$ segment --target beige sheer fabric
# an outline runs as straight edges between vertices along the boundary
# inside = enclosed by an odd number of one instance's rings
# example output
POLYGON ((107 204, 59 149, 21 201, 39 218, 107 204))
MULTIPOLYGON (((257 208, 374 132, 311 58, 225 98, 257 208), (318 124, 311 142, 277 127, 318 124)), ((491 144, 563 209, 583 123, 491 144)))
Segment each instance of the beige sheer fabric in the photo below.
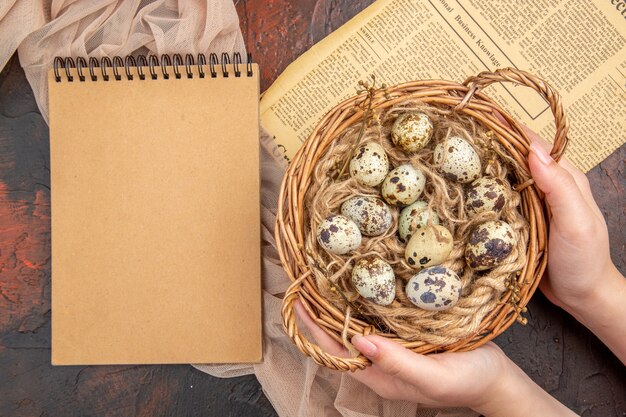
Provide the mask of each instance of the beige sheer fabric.
POLYGON ((21 65, 32 88, 43 117, 48 121, 47 100, 47 73, 55 56, 91 56, 96 57, 137 54, 205 53, 216 52, 244 52, 245 48, 237 14, 231 0, 188 1, 182 0, 106 0, 61 0, 35 1, 5 0, 0 6, 0 68, 4 66, 17 48, 21 65))
MULTIPOLYGON (((53 1, 8 1, 0 3, 0 69, 4 66, 14 52, 18 51, 21 64, 32 87, 42 115, 48 121, 46 75, 55 56, 106 56, 155 53, 245 52, 236 11, 231 0, 182 1, 164 0, 149 1, 145 0, 105 1, 79 0, 53 1)), ((195 365, 199 370, 221 377, 231 377, 255 373, 279 416, 336 416, 353 417, 386 416, 476 416, 467 410, 434 411, 419 408, 414 403, 383 400, 347 374, 319 367, 299 352, 284 333, 280 321, 281 295, 289 284, 276 252, 273 230, 279 186, 285 168, 271 157, 272 138, 264 132, 260 137, 262 150, 262 223, 264 330, 264 362, 254 365, 195 365)))

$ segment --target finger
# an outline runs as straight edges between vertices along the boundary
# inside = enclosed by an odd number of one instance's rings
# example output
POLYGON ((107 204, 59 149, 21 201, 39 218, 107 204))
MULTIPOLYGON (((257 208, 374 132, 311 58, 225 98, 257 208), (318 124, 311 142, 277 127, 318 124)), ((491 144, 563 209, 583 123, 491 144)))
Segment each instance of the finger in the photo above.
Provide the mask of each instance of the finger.
POLYGON ((420 390, 419 375, 425 375, 424 369, 420 369, 420 362, 423 357, 405 348, 398 344, 381 337, 372 335, 364 336, 357 335, 352 338, 352 342, 362 354, 372 360, 372 366, 360 371, 353 372, 352 377, 370 388, 379 395, 386 399, 415 401, 427 404, 427 398, 423 396, 420 390))
MULTIPOLYGON (((552 150, 552 144, 540 136, 527 126, 523 124, 519 124, 519 125, 531 141, 532 142, 539 142, 544 149, 548 151, 552 150)), ((576 172, 580 172, 582 174, 566 157, 562 157, 559 162, 562 166, 573 174, 576 172)), ((511 127, 507 120, 498 112, 495 112, 494 115, 504 124, 510 128, 511 127)))
POLYGON ((589 223, 589 219, 597 216, 582 193, 573 175, 567 170, 555 162, 544 148, 537 142, 533 142, 530 149, 529 160, 529 166, 534 180, 537 185, 545 194, 546 200, 552 211, 553 221, 558 228, 563 231, 589 223))
POLYGON ((366 357, 371 360, 375 367, 384 373, 394 378, 398 378, 420 387, 424 381, 432 380, 437 374, 436 369, 437 365, 434 360, 426 356, 417 354, 392 341, 377 335, 373 335, 363 336, 357 335, 352 338, 353 345, 366 357))
MULTIPOLYGON (((294 305, 297 315, 309 330, 317 343, 324 351, 332 355, 342 357, 350 357, 352 356, 343 346, 338 343, 319 327, 309 315, 299 300, 294 303, 294 305)), ((389 398, 399 393, 394 391, 395 383, 390 377, 379 370, 371 366, 361 370, 351 373, 351 376, 384 397, 389 398)))
POLYGON ((294 304, 297 316, 300 318, 310 332, 317 343, 324 351, 332 355, 342 357, 351 357, 350 353, 340 344, 333 339, 322 329, 321 329, 309 315, 299 300, 297 300, 294 304))
POLYGON ((393 377, 383 372, 376 364, 361 370, 350 374, 350 376, 368 387, 381 397, 392 400, 402 400, 421 403, 426 405, 430 405, 428 400, 420 391, 416 389, 416 386, 397 377, 393 377))
POLYGON ((362 370, 358 370, 350 374, 351 377, 367 386, 382 397, 390 399, 399 393, 394 388, 394 379, 375 366, 372 365, 367 367, 362 370))
MULTIPOLYGON (((527 126, 520 123, 519 125, 531 141, 532 142, 538 142, 548 152, 552 150, 552 144, 540 136, 527 126)), ((559 160, 559 164, 573 175, 575 180, 580 176, 575 174, 585 175, 566 158, 564 157, 559 160)), ((502 122, 505 126, 512 127, 500 113, 494 112, 495 117, 502 122)), ((582 182, 576 181, 578 184, 581 191, 586 187, 591 195, 591 191, 589 187, 589 183, 586 184, 582 182)))
MULTIPOLYGON (((596 203, 592 193, 590 185, 588 180, 584 173, 577 168, 566 158, 562 157, 559 161, 558 164, 568 171, 573 177, 585 200, 592 210, 599 216, 603 218, 602 214, 596 203)), ((552 150, 552 145, 526 126, 522 124, 522 127, 533 143, 538 143, 542 148, 548 152, 552 150)))
MULTIPOLYGON (((541 137, 536 133, 525 125, 521 125, 522 128, 533 143, 537 142, 548 152, 552 151, 553 145, 545 139, 541 137)), ((565 157, 563 157, 558 161, 562 166, 572 174, 577 173, 583 174, 565 157)))
MULTIPOLYGON (((603 219, 603 216, 594 199, 587 177, 566 158, 562 157, 559 161, 559 165, 566 169, 573 177, 587 203, 597 216, 603 219)), ((521 127, 531 141, 533 143, 537 142, 548 152, 552 149, 552 145, 528 127, 520 123, 521 127)), ((510 125, 506 119, 498 112, 494 112, 495 117, 501 121, 505 125, 510 127, 510 125)))

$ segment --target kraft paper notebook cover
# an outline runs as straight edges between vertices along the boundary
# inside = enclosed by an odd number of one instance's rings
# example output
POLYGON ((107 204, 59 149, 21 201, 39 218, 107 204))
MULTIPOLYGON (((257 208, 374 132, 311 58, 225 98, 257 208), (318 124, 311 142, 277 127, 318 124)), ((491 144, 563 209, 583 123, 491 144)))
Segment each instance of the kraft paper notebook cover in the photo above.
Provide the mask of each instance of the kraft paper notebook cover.
POLYGON ((257 65, 240 61, 240 56, 212 56, 162 57, 90 60, 57 59, 49 75, 52 230, 52 363, 58 365, 83 364, 121 364, 253 362, 261 361, 261 312, 258 114, 259 85, 257 65))

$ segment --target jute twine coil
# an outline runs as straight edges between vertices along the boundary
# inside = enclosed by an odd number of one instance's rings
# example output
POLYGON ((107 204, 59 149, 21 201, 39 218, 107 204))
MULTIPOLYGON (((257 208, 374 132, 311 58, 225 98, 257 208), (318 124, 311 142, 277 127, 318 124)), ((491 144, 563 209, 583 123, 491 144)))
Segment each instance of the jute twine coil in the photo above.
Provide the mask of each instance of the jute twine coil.
POLYGON ((507 68, 469 78, 464 84, 438 80, 415 81, 388 88, 370 97, 374 123, 360 133, 364 117, 363 94, 351 98, 338 105, 322 119, 292 161, 281 186, 275 233, 281 261, 292 283, 284 296, 282 312, 285 330, 301 351, 310 356, 319 364, 335 369, 355 371, 370 364, 362 355, 344 359, 330 355, 302 335, 297 327, 293 302, 299 299, 309 314, 329 335, 352 351, 349 340, 352 335, 376 333, 396 341, 418 353, 471 350, 489 341, 509 327, 520 316, 538 284, 547 263, 547 215, 543 197, 530 178, 527 161, 530 142, 521 125, 479 90, 492 83, 507 81, 533 88, 548 101, 556 122, 556 134, 551 154, 556 161, 562 156, 567 143, 567 123, 558 94, 544 81, 523 71, 507 68), (444 312, 431 312, 417 308, 408 301, 404 292, 405 283, 416 272, 404 260, 404 245, 397 238, 397 210, 393 210, 394 226, 382 236, 365 238, 357 251, 341 256, 326 253, 316 242, 316 227, 329 213, 339 213, 342 202, 355 195, 378 195, 378 189, 362 186, 348 176, 337 177, 362 133, 361 143, 369 140, 378 142, 386 149, 392 166, 409 162, 425 173, 427 186, 422 197, 454 236, 454 249, 444 264, 457 272, 462 280, 463 290, 459 304, 444 312), (451 135, 462 136, 472 144, 481 158, 483 174, 503 179, 513 185, 501 214, 489 212, 468 218, 464 209, 464 186, 444 179, 431 160, 434 144, 446 141, 451 135), (517 236, 517 245, 503 264, 490 270, 478 273, 465 266, 464 248, 475 225, 497 218, 505 221, 512 226, 517 236), (378 256, 392 264, 397 280, 396 300, 390 306, 378 306, 358 296, 349 281, 355 261, 365 256, 378 256), (389 131, 396 116, 407 111, 423 111, 431 117, 435 126, 435 135, 427 148, 414 155, 405 154, 389 141, 389 131), (496 117, 499 112, 507 123, 496 117))

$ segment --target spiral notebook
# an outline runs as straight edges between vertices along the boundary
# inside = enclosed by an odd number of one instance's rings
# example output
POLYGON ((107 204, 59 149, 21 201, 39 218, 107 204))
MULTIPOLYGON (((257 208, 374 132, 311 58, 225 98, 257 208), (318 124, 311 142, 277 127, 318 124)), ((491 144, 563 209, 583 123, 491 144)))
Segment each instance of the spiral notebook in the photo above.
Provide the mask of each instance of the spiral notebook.
POLYGON ((258 66, 238 55, 207 56, 170 56, 57 59, 49 74, 52 231, 52 363, 57 365, 254 362, 261 361, 261 317, 258 110, 259 89, 258 66))

